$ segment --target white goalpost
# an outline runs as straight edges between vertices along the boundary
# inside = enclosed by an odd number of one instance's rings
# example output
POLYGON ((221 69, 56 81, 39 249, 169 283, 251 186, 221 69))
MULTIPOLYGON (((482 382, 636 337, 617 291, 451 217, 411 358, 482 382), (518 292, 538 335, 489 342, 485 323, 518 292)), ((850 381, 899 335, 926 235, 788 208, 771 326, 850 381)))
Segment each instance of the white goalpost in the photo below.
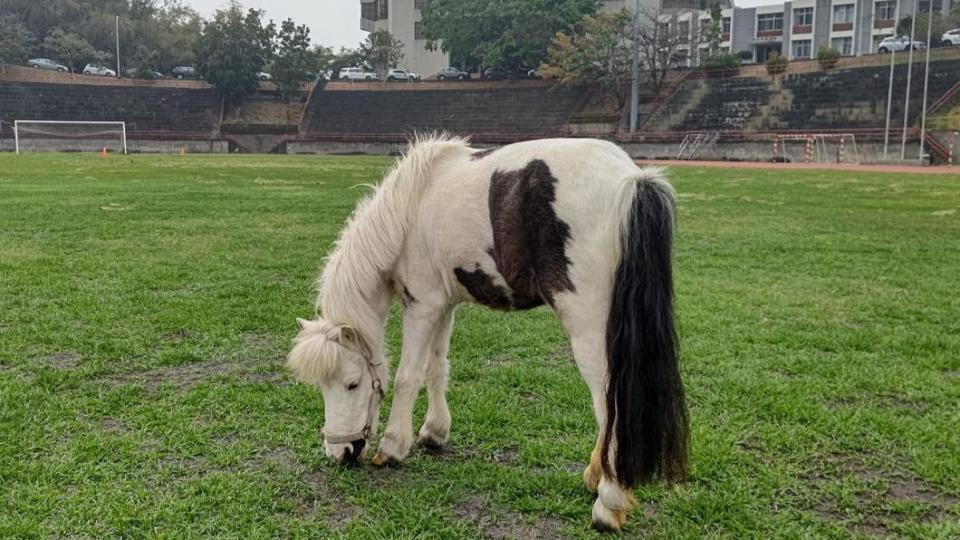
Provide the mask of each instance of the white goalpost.
POLYGON ((14 138, 16 154, 20 154, 22 150, 43 150, 52 147, 54 151, 93 151, 111 147, 119 142, 124 155, 128 153, 125 121, 71 121, 49 120, 15 120, 14 125, 14 138))

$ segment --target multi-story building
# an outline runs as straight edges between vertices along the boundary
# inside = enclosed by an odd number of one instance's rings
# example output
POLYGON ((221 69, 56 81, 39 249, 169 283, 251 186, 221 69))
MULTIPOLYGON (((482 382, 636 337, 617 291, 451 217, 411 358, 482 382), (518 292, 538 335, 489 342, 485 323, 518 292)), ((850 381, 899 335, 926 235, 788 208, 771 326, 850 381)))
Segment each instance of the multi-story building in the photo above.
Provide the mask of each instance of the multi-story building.
MULTIPOLYGON (((731 0, 719 0, 722 8, 721 52, 748 53, 755 62, 764 62, 774 52, 792 60, 815 58, 820 46, 831 46, 844 55, 859 55, 877 52, 879 41, 895 33, 896 20, 917 10, 924 12, 932 5, 935 12, 948 13, 960 0, 789 0, 785 2, 746 8, 737 8, 731 0)), ((361 28, 368 31, 386 29, 404 44, 404 59, 399 66, 428 77, 449 63, 448 55, 440 51, 429 51, 421 34, 421 10, 430 0, 361 0, 361 28)), ((705 35, 710 23, 709 5, 713 5, 713 0, 640 0, 640 7, 650 12, 659 12, 664 26, 677 33, 679 54, 685 58, 684 63, 689 66, 699 65, 708 54, 709 44, 705 35)), ((601 9, 607 11, 634 9, 637 0, 600 0, 601 9)))
POLYGON ((397 67, 420 74, 425 77, 431 76, 450 63, 448 55, 440 50, 430 50, 426 47, 427 42, 422 35, 421 10, 430 0, 361 0, 361 29, 370 32, 386 29, 404 45, 403 49, 404 57, 397 67))

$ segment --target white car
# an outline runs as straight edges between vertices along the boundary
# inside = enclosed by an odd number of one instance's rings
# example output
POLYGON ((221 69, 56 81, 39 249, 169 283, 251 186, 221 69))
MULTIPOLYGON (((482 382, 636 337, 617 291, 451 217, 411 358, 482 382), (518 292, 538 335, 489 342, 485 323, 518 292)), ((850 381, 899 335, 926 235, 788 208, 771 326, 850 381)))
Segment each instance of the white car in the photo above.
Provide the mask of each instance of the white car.
POLYGON ((93 64, 87 64, 83 70, 83 74, 88 75, 94 75, 116 77, 116 72, 104 66, 93 64))
POLYGON ((960 45, 960 28, 950 30, 944 33, 941 38, 941 46, 956 46, 960 45))
POLYGON ((356 67, 347 68, 341 69, 338 75, 338 79, 342 80, 359 81, 370 81, 377 80, 378 78, 377 74, 362 68, 356 67))
POLYGON ((260 81, 272 81, 273 79, 271 74, 264 72, 258 72, 257 76, 260 81))
POLYGON ((391 69, 387 74, 386 79, 389 81, 401 81, 414 82, 420 80, 420 76, 415 73, 409 72, 399 69, 391 69))
POLYGON ((884 39, 878 44, 878 53, 886 53, 903 51, 909 48, 914 50, 925 49, 925 45, 923 42, 915 40, 911 41, 907 36, 892 36, 884 39))

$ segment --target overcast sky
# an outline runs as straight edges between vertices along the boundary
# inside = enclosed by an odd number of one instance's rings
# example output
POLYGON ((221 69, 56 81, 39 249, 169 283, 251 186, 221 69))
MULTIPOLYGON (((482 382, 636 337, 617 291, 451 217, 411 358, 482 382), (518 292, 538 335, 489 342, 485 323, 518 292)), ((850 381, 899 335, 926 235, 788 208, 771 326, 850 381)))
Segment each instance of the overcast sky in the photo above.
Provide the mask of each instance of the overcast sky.
MULTIPOLYGON (((290 17, 298 24, 305 24, 311 29, 311 40, 316 44, 339 47, 344 46, 354 47, 367 36, 360 28, 360 0, 240 0, 245 8, 257 8, 265 10, 267 18, 278 22, 290 17)), ((205 16, 209 16, 226 4, 228 0, 184 0, 205 16)))

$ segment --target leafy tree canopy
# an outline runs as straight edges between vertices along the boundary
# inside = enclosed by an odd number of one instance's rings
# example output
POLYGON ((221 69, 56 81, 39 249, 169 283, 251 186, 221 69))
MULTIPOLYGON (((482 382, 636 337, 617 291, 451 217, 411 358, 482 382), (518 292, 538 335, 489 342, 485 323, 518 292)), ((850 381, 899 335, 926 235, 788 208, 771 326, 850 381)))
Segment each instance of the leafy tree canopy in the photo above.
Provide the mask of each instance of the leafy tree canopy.
POLYGON ((233 2, 223 9, 217 11, 212 20, 204 22, 201 34, 195 45, 196 65, 199 72, 218 92, 228 104, 238 104, 243 97, 254 92, 258 84, 258 74, 272 58, 276 28, 274 22, 262 23, 263 11, 251 9, 245 13, 239 3, 233 2))
POLYGON ((584 16, 594 14, 598 6, 597 0, 431 0, 421 13, 424 32, 430 48, 438 48, 463 61, 515 70, 539 65, 545 59, 547 47, 557 32, 569 32, 584 16))
POLYGON ((55 57, 65 64, 73 72, 80 72, 86 63, 106 63, 112 55, 103 51, 98 51, 81 36, 58 29, 54 29, 48 33, 44 41, 44 48, 49 51, 50 55, 55 57))
POLYGON ((403 44, 387 30, 378 30, 368 34, 367 39, 360 45, 359 52, 364 61, 382 76, 389 69, 397 65, 404 57, 402 50, 403 44))
POLYGON ((0 15, 0 63, 21 63, 26 61, 30 54, 35 41, 35 36, 21 21, 14 16, 10 15, 0 15))
POLYGON ((277 50, 272 69, 272 76, 284 97, 289 98, 291 92, 300 88, 302 84, 315 78, 316 63, 314 54, 310 49, 309 28, 304 25, 296 25, 290 18, 282 22, 277 37, 277 50))

